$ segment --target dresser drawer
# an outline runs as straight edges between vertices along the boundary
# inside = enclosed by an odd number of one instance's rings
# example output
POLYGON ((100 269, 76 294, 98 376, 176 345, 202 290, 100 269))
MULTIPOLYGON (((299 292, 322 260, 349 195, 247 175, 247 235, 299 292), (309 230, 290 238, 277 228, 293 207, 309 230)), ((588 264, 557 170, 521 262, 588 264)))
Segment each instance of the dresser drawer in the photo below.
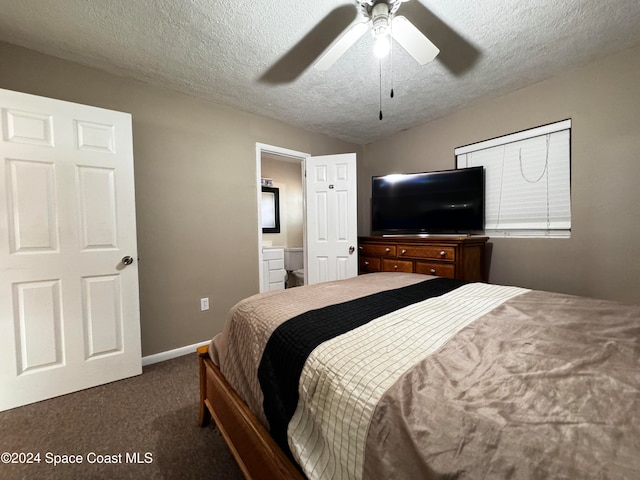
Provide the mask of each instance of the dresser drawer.
POLYGON ((361 255, 370 256, 396 257, 396 245, 374 244, 366 244, 360 246, 359 249, 361 255))
POLYGON ((397 256, 400 257, 434 259, 450 261, 455 261, 455 248, 453 247, 425 245, 397 245, 397 256))
POLYGON ((359 261, 359 268, 361 272, 377 272, 381 271, 381 259, 378 257, 374 257, 360 256, 359 261))
POLYGON ((455 278, 455 265, 453 264, 430 262, 415 261, 415 273, 439 276, 449 278, 455 278))
POLYGON ((268 280, 270 284, 277 283, 284 283, 285 275, 286 273, 284 269, 280 269, 282 270, 271 270, 267 273, 268 277, 268 280))
POLYGON ((390 259, 383 259, 383 266, 382 270, 386 272, 402 272, 413 273, 413 261, 390 259))
POLYGON ((275 270, 284 270, 284 260, 282 259, 272 259, 274 260, 269 260, 267 261, 268 269, 272 271, 275 270))
POLYGON ((262 250, 263 256, 263 260, 284 260, 284 249, 282 248, 265 248, 262 250))

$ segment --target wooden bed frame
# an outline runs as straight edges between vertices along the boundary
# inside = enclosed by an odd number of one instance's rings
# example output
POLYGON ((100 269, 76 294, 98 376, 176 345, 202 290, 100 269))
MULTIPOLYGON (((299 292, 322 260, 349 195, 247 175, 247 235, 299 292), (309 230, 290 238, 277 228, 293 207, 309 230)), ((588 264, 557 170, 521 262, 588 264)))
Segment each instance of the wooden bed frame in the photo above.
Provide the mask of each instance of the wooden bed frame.
POLYGON ((199 422, 201 427, 207 425, 212 418, 229 447, 246 479, 265 479, 304 480, 303 476, 277 445, 267 431, 257 419, 242 399, 226 380, 218 367, 210 358, 207 345, 197 348, 200 368, 200 403, 199 422))

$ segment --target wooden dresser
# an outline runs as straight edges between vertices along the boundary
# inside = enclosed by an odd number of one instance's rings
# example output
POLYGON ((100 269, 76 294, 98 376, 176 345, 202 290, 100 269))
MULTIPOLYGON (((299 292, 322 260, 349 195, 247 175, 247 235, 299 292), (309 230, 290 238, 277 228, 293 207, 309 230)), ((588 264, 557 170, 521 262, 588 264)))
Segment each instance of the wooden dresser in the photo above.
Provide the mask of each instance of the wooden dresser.
POLYGON ((488 281, 488 272, 486 266, 486 244, 488 237, 478 236, 416 237, 406 236, 392 237, 370 236, 358 238, 359 248, 359 274, 386 271, 412 272, 470 281, 488 281))

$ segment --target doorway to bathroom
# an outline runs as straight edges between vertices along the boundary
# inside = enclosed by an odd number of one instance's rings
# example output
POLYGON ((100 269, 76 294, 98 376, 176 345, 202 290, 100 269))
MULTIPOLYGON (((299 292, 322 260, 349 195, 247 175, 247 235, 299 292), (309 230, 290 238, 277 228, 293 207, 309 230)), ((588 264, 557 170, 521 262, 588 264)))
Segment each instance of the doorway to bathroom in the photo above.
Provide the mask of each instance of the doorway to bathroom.
POLYGON ((310 156, 309 154, 279 147, 257 143, 256 148, 256 165, 259 194, 258 199, 259 223, 258 230, 260 291, 294 287, 305 284, 305 229, 304 160, 310 156), (276 201, 271 200, 275 194, 276 201), (272 207, 277 209, 272 213, 272 207))
POLYGON ((287 276, 291 281, 290 285, 311 284, 354 277, 358 274, 357 235, 357 196, 356 153, 314 156, 304 153, 257 143, 256 148, 256 165, 258 188, 258 231, 260 291, 278 290, 287 287, 287 276), (292 202, 302 204, 302 251, 294 232, 301 230, 293 222, 289 226, 287 204, 288 190, 295 191, 298 178, 301 182, 301 198, 292 202), (283 172, 282 168, 286 162, 295 163, 295 167, 290 175, 283 172), (266 176, 269 168, 273 168, 272 172, 290 180, 284 181, 266 176), (293 188, 287 188, 286 182, 290 183, 293 188), (283 230, 287 232, 283 237, 283 230))

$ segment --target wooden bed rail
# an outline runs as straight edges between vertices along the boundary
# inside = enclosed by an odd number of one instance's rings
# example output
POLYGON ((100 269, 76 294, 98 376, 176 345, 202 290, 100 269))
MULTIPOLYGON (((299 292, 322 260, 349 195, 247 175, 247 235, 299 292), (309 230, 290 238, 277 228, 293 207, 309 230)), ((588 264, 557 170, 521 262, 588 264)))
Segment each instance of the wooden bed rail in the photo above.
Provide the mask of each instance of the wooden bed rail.
POLYGON ((282 451, 242 399, 226 380, 218 367, 210 358, 207 345, 197 348, 200 367, 200 411, 199 420, 200 426, 205 426, 212 418, 229 447, 246 479, 303 480, 303 476, 282 451))

